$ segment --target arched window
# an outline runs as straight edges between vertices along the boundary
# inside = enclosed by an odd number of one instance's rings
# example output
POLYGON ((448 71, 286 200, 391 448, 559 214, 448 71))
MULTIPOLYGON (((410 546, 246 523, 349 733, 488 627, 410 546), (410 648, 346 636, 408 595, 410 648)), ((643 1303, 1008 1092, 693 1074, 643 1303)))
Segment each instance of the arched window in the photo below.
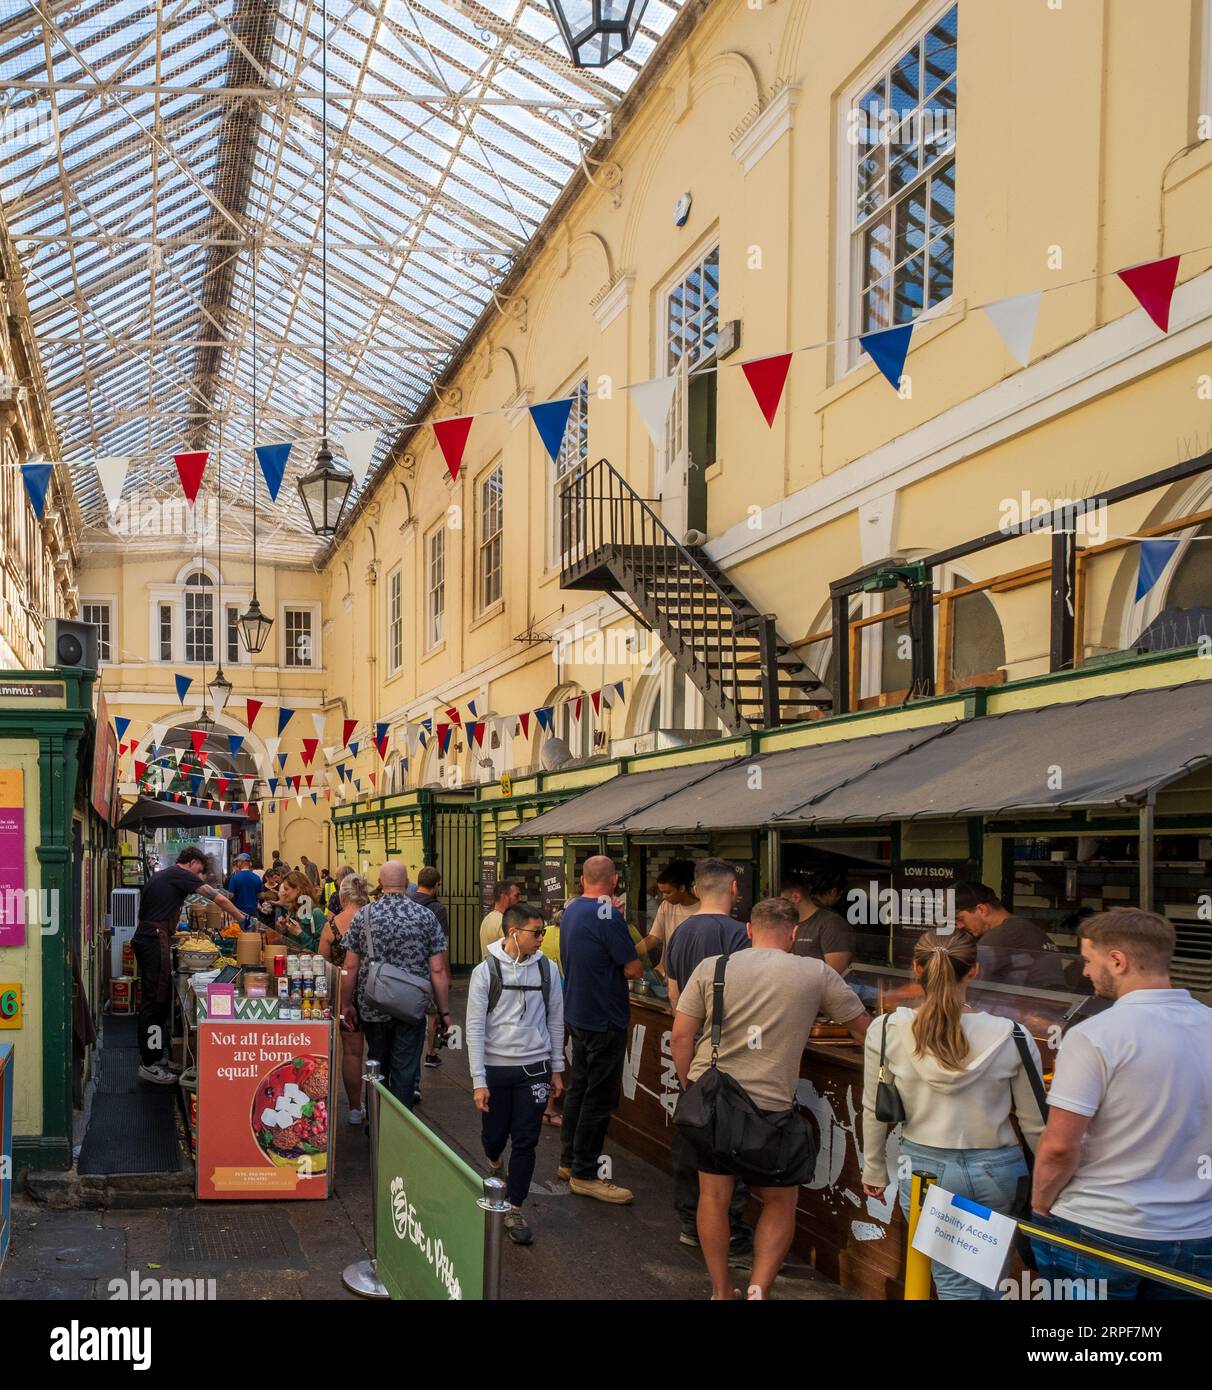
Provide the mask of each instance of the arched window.
POLYGON ((658 667, 640 678, 633 696, 630 730, 632 736, 659 731, 683 732, 694 731, 725 732, 724 728, 693 683, 678 668, 670 655, 662 653, 658 667))
POLYGON ((204 571, 195 571, 188 576, 185 582, 184 608, 185 662, 190 663, 209 663, 214 661, 215 639, 215 599, 213 581, 204 571))
POLYGON ((556 688, 543 703, 553 708, 553 719, 550 734, 536 725, 533 734, 533 762, 536 767, 543 767, 543 749, 550 739, 563 740, 567 745, 573 761, 588 758, 592 754, 594 717, 592 701, 579 685, 570 683, 556 688), (580 698, 580 716, 577 718, 577 702, 580 698))

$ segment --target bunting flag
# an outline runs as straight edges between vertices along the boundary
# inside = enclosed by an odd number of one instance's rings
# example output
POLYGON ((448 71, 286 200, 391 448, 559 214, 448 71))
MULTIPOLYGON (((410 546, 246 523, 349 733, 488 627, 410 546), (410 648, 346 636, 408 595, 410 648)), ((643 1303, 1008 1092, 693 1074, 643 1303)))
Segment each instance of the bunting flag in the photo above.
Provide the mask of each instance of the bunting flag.
POLYGON ((370 770, 369 775, 369 779, 372 787, 376 786, 377 782, 377 776, 376 772, 370 770))
POLYGON ((46 498, 54 464, 43 462, 21 464, 21 471, 31 505, 38 520, 42 521, 46 498))
POLYGON ((474 417, 469 415, 433 422, 433 429, 452 480, 457 480, 471 425, 474 417))
POLYGON ((221 798, 226 792, 229 782, 229 778, 225 776, 218 776, 216 782, 216 791, 221 798))
POLYGON ((280 767, 284 769, 289 756, 289 754, 284 752, 277 754, 277 760, 280 767))
POLYGON ((471 736, 476 746, 482 747, 485 728, 485 721, 475 721, 471 727, 471 736))
POLYGON ((355 719, 347 719, 343 720, 342 746, 348 746, 350 738, 356 728, 359 721, 355 719))
POLYGON ((158 747, 162 744, 167 731, 167 722, 151 724, 149 728, 149 736, 152 747, 158 747))
POLYGON ((450 737, 451 729, 449 724, 440 722, 437 726, 436 733, 438 741, 440 753, 444 754, 450 737))
POLYGON ((1172 539, 1152 539, 1140 541, 1139 549, 1138 570, 1135 601, 1139 602, 1155 585, 1176 551, 1179 541, 1172 539))
POLYGON ((600 714, 602 697, 602 691, 599 690, 591 693, 591 700, 593 708, 595 714, 600 714))
POLYGON ((135 760, 134 764, 135 778, 136 782, 140 782, 144 779, 148 766, 146 762, 135 760))
POLYGON ((461 717, 460 713, 456 707, 451 707, 444 710, 450 723, 455 726, 461 726, 461 717))
POLYGON ((311 800, 314 806, 317 804, 317 793, 313 791, 311 794, 311 800))
POLYGON ((432 735, 433 731, 431 717, 420 721, 422 728, 427 735, 432 735))
POLYGON ((339 447, 344 451, 346 462, 358 486, 362 486, 367 475, 371 461, 381 433, 378 429, 369 428, 345 434, 338 442, 339 447))
POLYGON ((517 716, 521 731, 522 737, 529 738, 530 721, 532 716, 530 712, 523 712, 517 716))
POLYGON ((131 461, 129 457, 108 457, 96 459, 94 462, 108 506, 111 519, 119 503, 131 461))
POLYGON ((228 737, 230 756, 234 759, 238 757, 241 751, 245 736, 234 734, 229 734, 228 737))
POLYGON ((549 706, 536 709, 534 712, 535 718, 541 728, 546 732, 550 733, 553 726, 553 722, 554 708, 549 706))
POLYGON ((181 674, 175 674, 174 677, 179 703, 183 705, 185 696, 193 682, 192 679, 181 674))
POLYGON ((468 709, 473 718, 475 719, 479 718, 478 711, 477 701, 473 699, 468 701, 468 709))
POLYGON ((360 779, 355 779, 353 784, 356 791, 360 791, 360 786, 361 784, 360 779))
POLYGON ((139 740, 135 739, 131 739, 129 742, 129 747, 132 753, 138 749, 139 745, 139 740))
POLYGON ((583 700, 583 696, 578 695, 575 699, 574 704, 574 718, 579 723, 582 716, 583 700))
POLYGON ((772 427, 783 393, 792 357, 791 352, 742 363, 742 369, 767 424, 772 427))
POLYGON ((630 390, 631 399, 639 413, 654 445, 659 448, 663 446, 667 421, 677 387, 677 377, 664 377, 632 386, 630 390))
POLYGON ((296 711, 282 706, 279 710, 277 732, 280 737, 296 711))
POLYGON ((122 740, 131 722, 130 718, 118 716, 114 720, 114 725, 116 737, 120 740, 122 740))
POLYGON ((207 451, 176 454, 174 457, 182 487, 188 502, 192 506, 196 499, 209 455, 207 451))
POLYGON ((265 739, 265 745, 267 756, 271 761, 278 756, 282 738, 275 736, 265 739))
POLYGON ((255 446, 254 451, 262 471, 271 500, 276 501, 284 475, 285 469, 292 446, 290 442, 255 446))
POLYGON ((263 705, 262 701, 249 698, 246 701, 246 723, 249 730, 252 730, 255 720, 263 705))
POLYGON ((323 738, 325 733, 326 717, 321 711, 320 713, 312 713, 313 727, 315 734, 317 745, 323 738))
POLYGON ((573 404, 573 397, 543 403, 530 407, 529 412, 536 429, 548 454, 553 462, 557 462, 561 452, 568 422, 573 404))
POLYGON ((1152 320, 1163 333, 1167 332, 1171 302, 1175 287, 1180 257, 1176 255, 1119 271, 1117 276, 1130 290, 1152 320))
POLYGON ((624 681, 619 681, 614 683, 614 688, 620 701, 624 700, 624 681))
POLYGON ((309 773, 304 776, 304 781, 309 788, 313 786, 314 774, 309 773))
POLYGON ((273 777, 268 780, 267 784, 270 790, 271 796, 275 793, 280 779, 273 777))
POLYGON ((859 342, 891 385, 899 392, 904 363, 908 352, 913 326, 912 322, 859 336, 859 342))
POLYGON ((375 745, 381 760, 385 758, 388 739, 388 731, 389 725, 385 722, 377 722, 375 725, 375 745))
POLYGON ((192 791, 192 793, 196 796, 200 790, 202 782, 202 778, 200 774, 192 774, 189 779, 192 791))
POLYGON ((127 751, 127 747, 126 743, 119 743, 118 748, 118 756, 120 757, 124 756, 127 751))
POLYGON ((356 757, 360 746, 360 742, 350 742, 348 746, 351 756, 356 757))
POLYGON ((199 765, 204 768, 207 760, 208 754, 205 750, 200 750, 197 754, 199 765))
POLYGON ((251 776, 245 776, 241 778, 246 799, 251 798, 251 791, 256 779, 251 776))
POLYGON ((221 717, 231 692, 211 685, 210 689, 212 699, 213 713, 216 719, 221 717))
POLYGON ((1029 365, 1034 334, 1043 292, 1037 291, 1003 299, 984 307, 984 312, 993 324, 1010 354, 1022 368, 1029 365))
POLYGON ((202 730, 194 730, 189 734, 195 755, 200 755, 206 738, 206 731, 202 730))
POLYGON ((303 745, 302 760, 305 766, 309 766, 313 760, 318 746, 318 739, 312 738, 303 740, 303 745))

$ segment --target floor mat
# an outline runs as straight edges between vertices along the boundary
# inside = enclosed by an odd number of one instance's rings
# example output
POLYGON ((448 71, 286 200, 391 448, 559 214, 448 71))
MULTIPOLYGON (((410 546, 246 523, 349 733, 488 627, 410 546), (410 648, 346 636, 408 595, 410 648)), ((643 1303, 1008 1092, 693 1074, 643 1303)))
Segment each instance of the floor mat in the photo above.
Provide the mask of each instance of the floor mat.
POLYGON ((94 1097, 88 1127, 78 1160, 77 1171, 82 1175, 102 1175, 168 1173, 181 1171, 182 1165, 175 1118, 176 1088, 156 1087, 149 1083, 140 1083, 139 1090, 130 1094, 96 1093, 94 1097))

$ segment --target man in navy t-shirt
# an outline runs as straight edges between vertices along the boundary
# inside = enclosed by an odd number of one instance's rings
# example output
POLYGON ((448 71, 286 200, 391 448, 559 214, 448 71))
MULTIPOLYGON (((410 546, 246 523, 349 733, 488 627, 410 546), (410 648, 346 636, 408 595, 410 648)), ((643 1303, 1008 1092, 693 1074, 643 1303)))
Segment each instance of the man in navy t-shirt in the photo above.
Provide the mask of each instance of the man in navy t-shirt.
MULTIPOLYGON (((671 1007, 676 1013, 679 991, 702 960, 749 948, 751 944, 745 925, 732 916, 739 892, 735 865, 710 857, 696 863, 694 891, 700 902, 697 912, 684 919, 670 942, 666 965, 671 1007)), ((694 1155, 675 1126, 671 1141, 671 1166, 674 1190, 674 1202, 680 1225, 679 1243, 696 1248, 700 1245, 696 1227, 699 1192, 698 1171, 694 1155)), ((742 1267, 751 1259, 753 1235, 743 1219, 749 1195, 743 1183, 736 1182, 730 1209, 730 1261, 742 1267)))
POLYGON ((251 857, 246 853, 237 854, 234 864, 234 870, 228 881, 228 892, 233 902, 243 913, 251 915, 257 913, 259 896, 263 887, 261 878, 251 869, 251 857))
POLYGON ((622 900, 615 896, 619 875, 611 858, 592 855, 582 869, 583 894, 565 906, 560 925, 560 950, 564 981, 564 1019, 574 1049, 563 1113, 560 1177, 570 1181, 571 1192, 615 1204, 631 1203, 632 1192, 598 1176, 598 1165, 611 1115, 619 1103, 629 1017, 628 981, 642 976, 642 967, 621 911, 622 900))

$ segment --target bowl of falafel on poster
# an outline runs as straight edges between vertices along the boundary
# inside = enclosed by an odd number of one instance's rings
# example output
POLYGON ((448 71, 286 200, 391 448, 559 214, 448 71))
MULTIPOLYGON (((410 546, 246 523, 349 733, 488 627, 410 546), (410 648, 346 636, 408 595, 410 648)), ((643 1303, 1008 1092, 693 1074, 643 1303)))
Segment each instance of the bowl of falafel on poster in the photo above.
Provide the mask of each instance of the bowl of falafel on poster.
POLYGON ((274 1165, 296 1169, 301 1179, 320 1176, 326 1172, 329 1131, 329 1062, 326 1056, 313 1054, 298 1057, 276 1065, 260 1079, 252 1107, 251 1126, 258 1146, 274 1165))

